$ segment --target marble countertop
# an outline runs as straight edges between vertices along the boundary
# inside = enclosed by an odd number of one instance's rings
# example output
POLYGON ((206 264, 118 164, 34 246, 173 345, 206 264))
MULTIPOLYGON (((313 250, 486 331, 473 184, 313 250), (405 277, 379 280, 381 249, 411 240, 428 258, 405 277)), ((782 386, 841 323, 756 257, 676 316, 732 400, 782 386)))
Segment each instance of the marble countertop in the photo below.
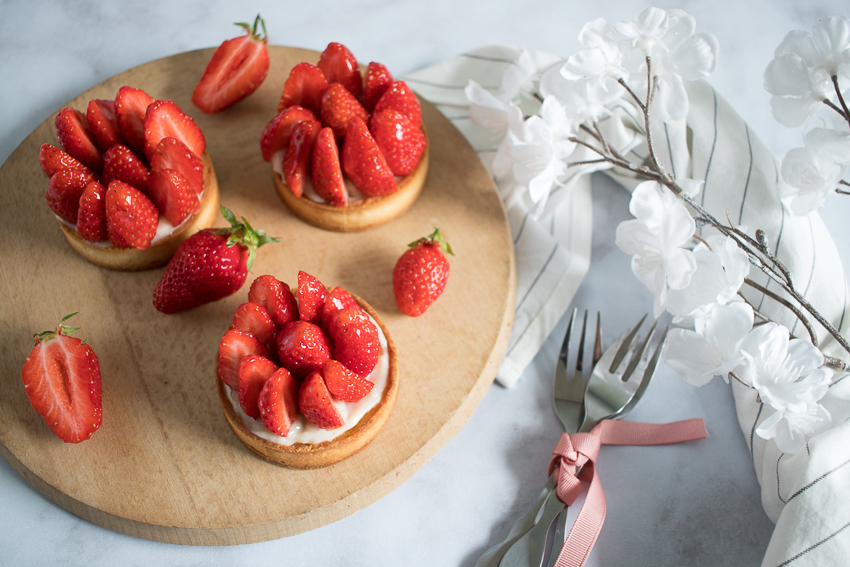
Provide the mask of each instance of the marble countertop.
MULTIPOLYGON (((292 3, 270 2, 78 2, 8 0, 0 4, 0 48, 4 80, 0 85, 0 164, 32 130, 71 98, 113 75, 146 62, 180 52, 214 46, 239 32, 232 24, 262 14, 268 25, 271 43, 320 50, 331 41, 343 42, 363 61, 382 61, 397 77, 482 45, 506 43, 567 55, 578 49, 577 34, 585 22, 600 17, 613 21, 631 17, 647 6, 636 1, 582 2, 544 1, 532 3, 434 0, 430 2, 326 1, 292 3)), ((42 496, 0 459, 0 563, 11 565, 255 565, 263 563, 325 565, 473 565, 481 553, 505 535, 512 521, 527 508, 544 482, 548 458, 562 431, 551 408, 550 392, 556 354, 567 323, 562 320, 514 390, 493 385, 463 430, 404 485, 372 505, 330 525, 289 538, 250 545, 210 548, 155 543, 119 534, 77 518, 42 496)), ((698 390, 685 384, 665 365, 629 418, 638 421, 668 421, 703 416, 711 438, 694 444, 649 448, 617 447, 603 449, 598 466, 608 501, 607 522, 587 565, 758 565, 774 528, 764 512, 748 449, 736 419, 731 390, 719 379, 698 390)), ((782 128, 772 119, 762 76, 776 46, 790 29, 810 29, 815 20, 847 8, 837 0, 800 3, 768 1, 695 3, 682 0, 665 6, 683 8, 696 18, 698 31, 714 32, 721 46, 718 68, 710 80, 778 157, 800 142, 800 132, 782 128)), ((652 300, 630 273, 627 257, 613 245, 613 228, 628 216, 628 194, 604 176, 594 177, 594 239, 592 268, 573 302, 578 307, 601 311, 607 337, 616 336, 651 307, 652 300)), ((834 197, 823 214, 847 266, 850 261, 850 229, 844 219, 850 209, 850 199, 834 197)))

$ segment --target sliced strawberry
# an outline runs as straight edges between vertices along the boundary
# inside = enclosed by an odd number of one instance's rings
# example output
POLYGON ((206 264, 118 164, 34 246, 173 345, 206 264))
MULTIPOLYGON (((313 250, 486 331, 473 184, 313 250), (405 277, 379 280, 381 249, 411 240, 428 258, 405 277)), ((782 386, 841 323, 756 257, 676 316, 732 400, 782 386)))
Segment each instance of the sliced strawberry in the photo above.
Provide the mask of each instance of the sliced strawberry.
POLYGON ((198 194, 203 193, 204 166, 203 161, 182 142, 174 137, 165 137, 158 143, 150 161, 151 165, 151 171, 166 169, 173 169, 182 174, 198 194))
POLYGON ((282 95, 277 109, 278 114, 290 106, 299 105, 318 115, 321 109, 321 103, 322 97, 329 84, 320 68, 309 63, 302 62, 293 67, 285 83, 282 95))
POLYGON ((150 159, 154 153, 157 146, 162 139, 166 137, 176 138, 182 142, 198 157, 202 157, 206 149, 206 144, 204 134, 191 117, 184 113, 172 100, 156 100, 148 108, 145 116, 144 125, 145 147, 144 153, 150 159))
POLYGON ((331 127, 336 135, 341 138, 345 136, 347 123, 356 116, 366 122, 369 118, 369 114, 356 98, 340 83, 332 83, 325 92, 322 98, 322 106, 320 116, 323 125, 331 127))
POLYGON ((98 180, 96 175, 84 167, 83 169, 66 169, 58 171, 50 178, 45 195, 48 205, 54 213, 62 219, 76 225, 80 199, 88 183, 98 180))
POLYGON ((181 173, 172 169, 164 169, 151 172, 149 186, 147 192, 159 213, 165 217, 172 226, 176 227, 183 223, 190 215, 195 214, 200 210, 200 201, 199 196, 195 189, 181 173))
POLYGON ((48 177, 52 177, 57 172, 63 169, 82 169, 89 170, 83 164, 62 150, 49 144, 42 144, 39 151, 39 164, 48 177))
POLYGON ((303 321, 294 321, 287 324, 276 336, 280 364, 291 372, 297 378, 301 378, 313 371, 321 368, 325 361, 330 357, 331 347, 327 337, 319 326, 303 321))
POLYGON ((309 375, 301 386, 299 393, 299 407, 306 419, 316 426, 322 429, 333 429, 341 426, 345 423, 333 401, 320 371, 314 371, 309 375))
POLYGON ((283 158, 282 169, 283 178, 289 188, 295 195, 300 197, 303 192, 303 182, 311 170, 313 149, 321 127, 318 121, 312 120, 299 123, 295 127, 287 150, 283 158))
POLYGON ((262 344, 266 347, 270 354, 274 355, 277 351, 277 346, 275 337, 278 330, 269 313, 261 304, 249 301, 240 305, 236 310, 230 328, 240 330, 252 334, 262 344))
POLYGON ((395 178, 378 146, 369 131, 364 121, 359 118, 354 118, 348 125, 341 154, 343 171, 349 176, 356 187, 368 196, 378 196, 390 194, 398 190, 395 178))
POLYGON ((322 311, 322 326, 327 330, 331 320, 336 314, 345 309, 349 308, 362 309, 351 294, 341 287, 337 286, 329 292, 325 300, 322 311))
POLYGON ((298 413, 298 404, 299 384, 286 368, 279 368, 265 383, 259 395, 258 402, 262 423, 270 431, 281 436, 287 436, 298 413))
POLYGON ((268 358, 269 354, 265 347, 252 335, 243 331, 233 329, 225 332, 219 344, 218 357, 218 375, 223 382, 233 390, 238 390, 238 380, 239 364, 244 357, 253 354, 268 358))
POLYGON ((374 383, 364 378, 350 370, 341 363, 333 359, 328 359, 323 366, 323 376, 328 389, 335 399, 346 402, 357 402, 368 394, 374 388, 374 383))
POLYGON ((322 312, 327 295, 327 290, 323 284, 315 277, 303 271, 299 271, 298 275, 297 294, 297 301, 300 320, 305 321, 319 325, 322 323, 322 312))
POLYGON ((341 83, 355 98, 360 98, 363 91, 363 79, 356 59, 349 49, 340 43, 331 42, 321 54, 318 66, 323 72, 329 84, 334 83, 341 83))
POLYGON ((281 112, 267 124, 261 136, 261 149, 264 161, 271 161, 274 154, 280 151, 285 151, 288 147, 293 130, 298 123, 312 120, 316 120, 316 116, 311 112, 302 106, 295 105, 287 108, 281 112))
POLYGON ((60 110, 55 118, 54 122, 60 143, 65 151, 91 170, 99 172, 103 167, 103 153, 96 143, 86 118, 80 111, 67 107, 60 110))
POLYGON ((107 228, 110 241, 115 247, 148 249, 156 232, 158 224, 158 212, 153 203, 144 193, 124 182, 115 180, 109 184, 106 194, 106 206, 107 228))
POLYGON ((415 127, 405 115, 395 110, 387 109, 373 113, 370 122, 370 131, 375 141, 386 159, 388 165, 395 176, 405 176, 411 173, 419 162, 427 144, 425 135, 421 128, 415 127))
POLYGON ((367 110, 372 112, 376 104, 388 88, 394 81, 393 77, 385 66, 379 63, 374 62, 370 62, 367 69, 364 92, 364 105, 367 110))
POLYGON ((88 183, 79 201, 76 227, 78 235, 85 240, 91 242, 102 242, 109 240, 107 227, 105 194, 107 190, 105 186, 98 182, 93 181, 88 183))
POLYGON ((329 127, 324 127, 319 134, 313 152, 311 175, 312 184, 317 194, 333 206, 345 206, 348 201, 348 193, 343 178, 338 149, 333 130, 329 127))
POLYGON ((349 308, 341 311, 331 318, 328 324, 328 333, 334 345, 332 358, 340 362, 353 371, 362 376, 368 375, 374 368, 380 355, 381 347, 377 328, 368 316, 361 309, 349 308))
POLYGON ((129 86, 122 86, 117 92, 115 100, 115 110, 118 127, 128 147, 140 155, 144 155, 145 142, 144 123, 146 112, 149 105, 155 100, 141 89, 134 88, 129 86))
POLYGON ((116 144, 123 144, 124 140, 117 123, 117 116, 115 108, 115 102, 112 100, 95 99, 88 102, 86 115, 88 123, 97 144, 104 151, 116 144))
POLYGON ((271 275, 263 275, 258 277, 252 282, 248 294, 249 301, 262 305, 269 314, 277 329, 282 329, 287 323, 299 319, 298 306, 293 293, 285 283, 281 282, 271 275))
POLYGON ((122 144, 114 144, 104 153, 104 166, 101 181, 107 185, 113 180, 119 180, 129 184, 143 192, 147 192, 150 173, 147 164, 128 147, 122 144))
POLYGON ((409 118, 415 127, 421 128, 422 122, 421 106, 417 97, 404 81, 396 81, 389 86, 374 107, 374 112, 378 112, 382 110, 389 109, 395 110, 404 114, 409 118))
POLYGON ((193 92, 191 101, 205 113, 215 113, 225 109, 253 93, 264 81, 269 70, 268 40, 264 22, 258 14, 252 27, 246 23, 235 24, 247 30, 247 35, 225 41, 218 47, 193 92), (262 24, 263 36, 258 33, 258 24, 262 24))
POLYGON ((279 367, 274 362, 262 356, 251 354, 241 359, 238 369, 238 397, 240 405, 247 415, 255 419, 260 419, 260 412, 258 400, 261 391, 265 383, 279 367))

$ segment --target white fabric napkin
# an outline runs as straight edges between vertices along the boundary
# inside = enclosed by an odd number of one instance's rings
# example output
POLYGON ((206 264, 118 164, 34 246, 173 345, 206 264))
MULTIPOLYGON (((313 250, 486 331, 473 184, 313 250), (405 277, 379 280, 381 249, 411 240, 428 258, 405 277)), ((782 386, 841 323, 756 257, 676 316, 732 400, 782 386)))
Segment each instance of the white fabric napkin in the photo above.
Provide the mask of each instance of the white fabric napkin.
MULTIPOLYGON (((680 176, 706 180, 698 199, 713 215, 767 233, 771 248, 792 272, 796 285, 821 313, 845 334, 850 324, 850 295, 836 247, 818 214, 795 218, 784 211, 776 189, 778 170, 774 157, 727 103, 706 82, 689 83, 690 112, 686 122, 666 125, 670 144, 658 144, 673 151, 661 157, 680 176)), ((754 391, 737 384, 733 387, 740 426, 752 453, 765 511, 776 526, 762 566, 817 566, 850 564, 850 464, 850 380, 838 374, 822 403, 831 412, 835 428, 814 438, 797 455, 782 454, 772 441, 766 441, 754 434, 758 424, 769 416, 769 409, 758 402, 754 391)), ((516 316, 506 355, 496 377, 500 384, 512 387, 568 307, 590 263, 592 203, 587 169, 577 171, 563 188, 559 188, 542 216, 535 218, 531 202, 511 199, 506 205, 516 248, 518 277, 516 316)), ((478 49, 408 75, 404 78, 419 95, 435 104, 467 138, 489 168, 500 140, 471 123, 464 89, 471 78, 495 94, 505 70, 518 59, 521 49, 510 46, 492 46, 478 49)), ((753 295, 759 310, 801 335, 806 335, 789 312, 769 298, 753 295)), ((539 70, 561 61, 557 56, 532 51, 539 70)), ((841 356, 841 349, 822 332, 821 345, 828 354, 841 356)), ((749 276, 767 287, 767 277, 753 270, 749 276)), ((615 176, 628 189, 633 181, 615 176)))

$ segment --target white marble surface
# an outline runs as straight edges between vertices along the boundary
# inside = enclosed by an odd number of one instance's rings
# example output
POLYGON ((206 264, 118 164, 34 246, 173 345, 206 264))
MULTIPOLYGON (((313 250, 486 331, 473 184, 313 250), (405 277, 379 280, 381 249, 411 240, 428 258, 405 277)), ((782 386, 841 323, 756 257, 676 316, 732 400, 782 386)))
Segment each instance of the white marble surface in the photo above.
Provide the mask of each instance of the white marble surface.
MULTIPOLYGON (((378 60, 399 76, 484 44, 509 43, 567 55, 579 47, 575 36, 586 21, 599 17, 617 21, 635 15, 647 5, 636 1, 579 2, 549 1, 535 3, 434 0, 427 2, 382 2, 377 0, 292 2, 81 2, 0 0, 0 70, 0 163, 4 161, 30 131, 71 98, 108 77, 145 62, 179 52, 213 46, 236 33, 232 23, 263 13, 273 43, 321 50, 329 41, 341 41, 363 61, 378 60)), ((493 386, 463 430, 406 484, 376 503, 336 523, 291 538, 250 545, 216 548, 180 546, 146 541, 115 533, 77 518, 40 495, 0 459, 0 565, 256 565, 261 563, 324 565, 473 565, 481 552, 505 534, 511 521, 530 503, 544 480, 548 456, 561 433, 549 401, 555 355, 567 321, 563 320, 513 391, 493 386)), ((608 500, 608 520, 587 565, 757 565, 773 530, 761 507, 759 491, 743 436, 737 424, 730 390, 719 380, 699 390, 686 386, 665 366, 630 417, 655 422, 703 416, 712 438, 688 445, 650 448, 605 447, 598 465, 608 500)), ((722 58, 711 81, 779 157, 799 142, 799 133, 779 127, 772 119, 761 75, 775 47, 790 29, 809 29, 816 19, 847 8, 840 0, 797 2, 719 0, 714 2, 670 2, 696 16, 699 31, 710 31, 719 38, 722 58)), ((602 176, 594 180, 594 260, 574 304, 602 312, 607 337, 615 336, 652 305, 629 271, 627 258, 613 244, 613 227, 628 216, 626 193, 602 176)), ((834 198, 823 214, 848 266, 850 232, 844 219, 850 207, 850 199, 834 198)))

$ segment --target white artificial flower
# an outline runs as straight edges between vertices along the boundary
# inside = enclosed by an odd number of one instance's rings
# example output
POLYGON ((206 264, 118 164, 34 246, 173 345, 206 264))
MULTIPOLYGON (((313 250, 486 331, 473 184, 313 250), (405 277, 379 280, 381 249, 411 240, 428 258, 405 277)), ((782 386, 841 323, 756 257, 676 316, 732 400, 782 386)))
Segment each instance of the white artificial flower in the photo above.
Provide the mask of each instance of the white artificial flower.
POLYGON ((757 435, 765 440, 773 439, 779 449, 784 453, 793 454, 802 449, 808 439, 828 429, 831 425, 832 417, 822 404, 815 403, 809 405, 802 411, 796 411, 788 410, 775 412, 762 422, 756 430, 757 435))
POLYGON ((561 72, 562 67, 553 67, 544 73, 539 85, 541 95, 545 98, 554 97, 565 109, 567 118, 575 125, 583 123, 591 124, 597 122, 602 118, 611 114, 610 105, 620 100, 624 91, 622 87, 612 79, 604 81, 582 79, 576 80, 567 80, 561 72))
POLYGON ((705 184, 704 180, 696 180, 688 178, 677 178, 675 180, 676 184, 680 187, 687 196, 693 198, 699 194, 705 184))
POLYGON ((516 61, 510 65, 503 75, 501 83, 501 87, 498 97, 503 100, 514 100, 522 94, 530 94, 533 90, 533 78, 537 72, 537 66, 531 53, 527 50, 523 50, 518 57, 516 61))
POLYGON ((779 186, 780 197, 792 213, 799 216, 805 216, 819 208, 828 194, 834 191, 836 185, 841 178, 844 168, 824 155, 804 147, 790 149, 781 163, 781 182, 779 186))
POLYGON ((574 134, 572 123, 567 116, 566 110, 555 97, 550 96, 545 98, 540 108, 539 115, 549 128, 552 141, 555 147, 555 153, 558 159, 564 160, 570 156, 576 148, 576 144, 568 139, 574 134))
POLYGON ((636 276, 655 295, 654 310, 656 318, 662 313, 666 304, 668 289, 680 289, 687 286, 696 268, 693 252, 682 247, 689 242, 695 231, 695 222, 681 201, 667 189, 654 181, 640 183, 634 190, 630 203, 630 210, 636 219, 622 222, 617 226, 615 241, 619 248, 632 256, 631 267, 636 276))
POLYGON ((533 202, 538 203, 546 199, 553 185, 557 182, 558 176, 563 174, 565 170, 565 164, 559 159, 550 128, 541 117, 536 115, 531 117, 524 123, 522 140, 514 144, 511 149, 514 176, 519 184, 528 187, 529 195, 533 202))
POLYGON ((754 321, 753 308, 744 302, 736 302, 728 305, 715 305, 706 315, 695 320, 695 330, 677 328, 670 331, 664 349, 664 355, 668 363, 678 374, 683 381, 691 385, 699 387, 705 385, 715 376, 720 375, 728 382, 727 374, 743 361, 740 345, 751 329, 754 321))
POLYGON ((603 18, 586 23, 579 35, 579 41, 586 47, 570 56, 560 70, 561 75, 568 80, 579 80, 584 79, 597 81, 603 89, 616 88, 618 79, 628 80, 629 76, 628 70, 623 66, 623 54, 618 44, 609 38, 608 25, 603 18))
POLYGON ((836 163, 845 166, 850 163, 850 130, 847 129, 848 123, 842 119, 841 125, 843 129, 826 128, 818 127, 814 128, 805 134, 804 140, 805 146, 815 153, 836 163))

